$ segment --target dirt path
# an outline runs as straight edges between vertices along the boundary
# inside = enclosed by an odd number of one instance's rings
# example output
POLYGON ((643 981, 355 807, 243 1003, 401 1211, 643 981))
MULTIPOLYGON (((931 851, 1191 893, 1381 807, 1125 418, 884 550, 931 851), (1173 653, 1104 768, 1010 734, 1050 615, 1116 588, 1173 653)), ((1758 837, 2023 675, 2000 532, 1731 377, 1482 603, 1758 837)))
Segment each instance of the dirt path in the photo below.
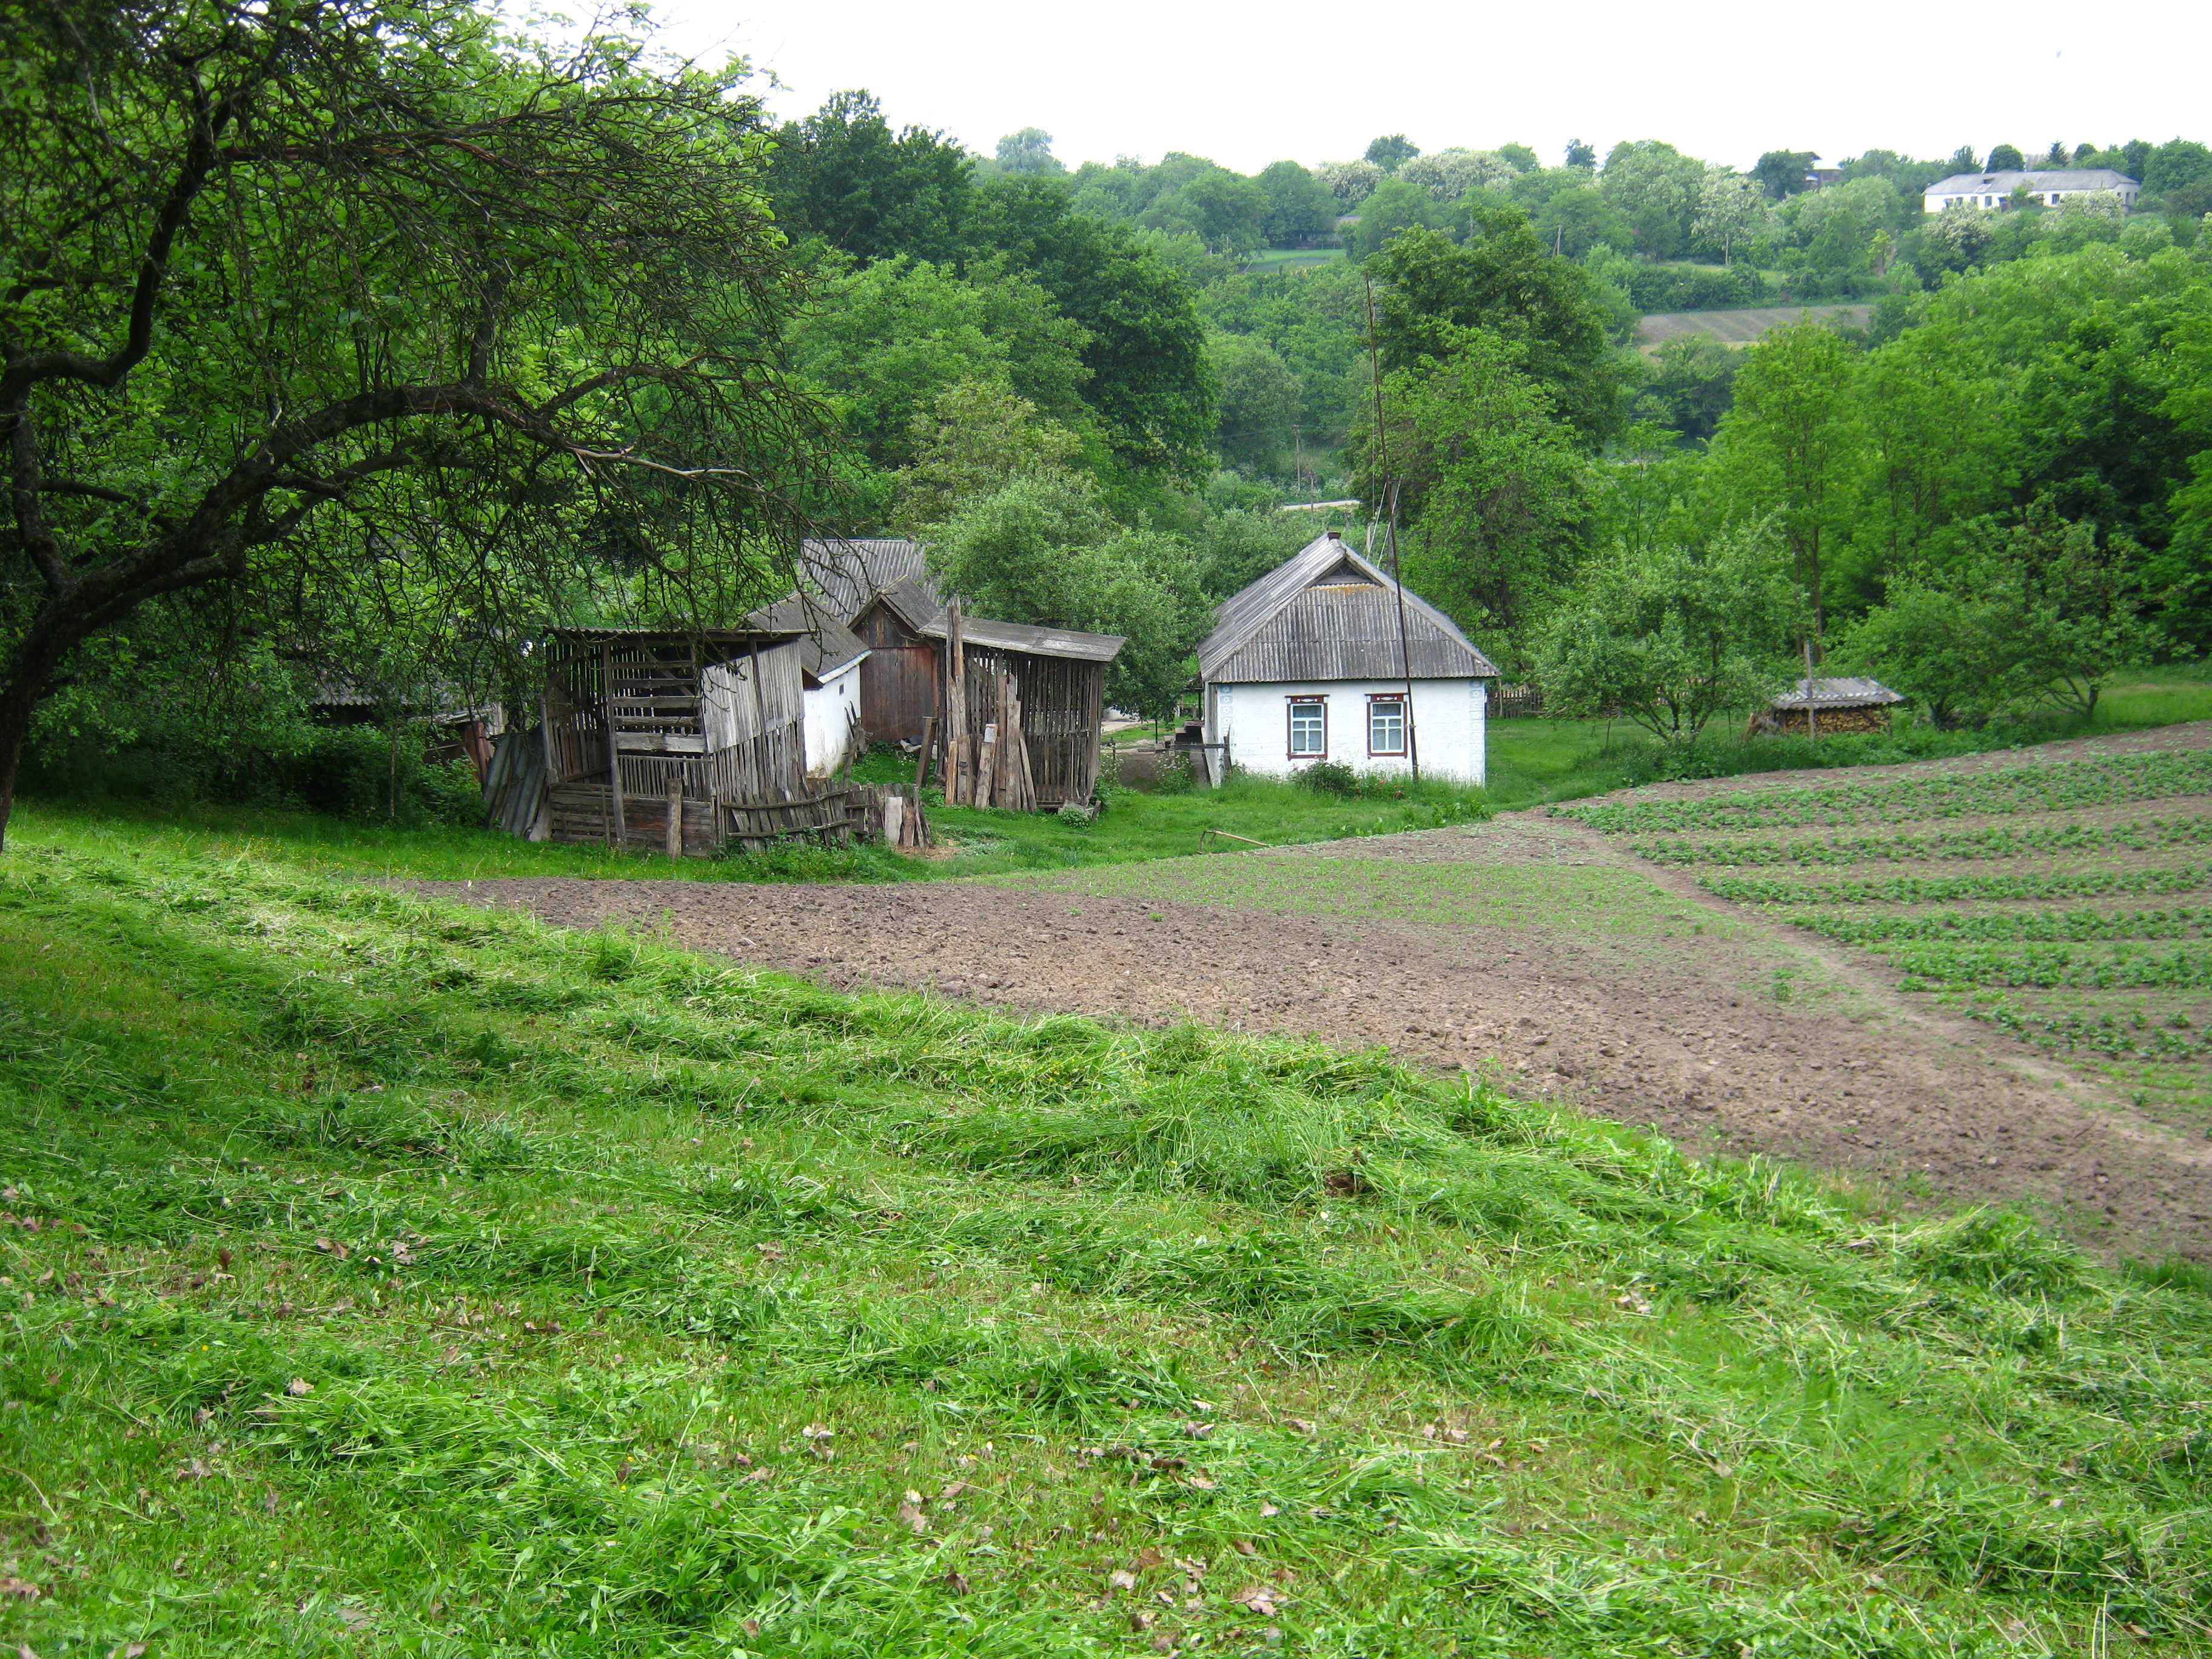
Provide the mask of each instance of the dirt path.
POLYGON ((475 902, 523 908, 563 926, 623 923, 831 984, 917 987, 998 1006, 1154 1021, 1179 1018, 1389 1048, 1409 1060, 1454 1067, 1501 1066, 1517 1086, 1632 1121, 1656 1123, 1693 1150, 1771 1152, 1958 1200, 2027 1201, 2094 1243, 2212 1259, 2212 1146, 2164 1132, 1986 1027, 1911 1006, 1863 963, 1710 898, 1687 878, 1653 870, 1571 822, 1513 813, 1486 824, 1356 842, 1119 866, 1028 881, 833 888, 576 879, 497 881, 428 888, 475 902))

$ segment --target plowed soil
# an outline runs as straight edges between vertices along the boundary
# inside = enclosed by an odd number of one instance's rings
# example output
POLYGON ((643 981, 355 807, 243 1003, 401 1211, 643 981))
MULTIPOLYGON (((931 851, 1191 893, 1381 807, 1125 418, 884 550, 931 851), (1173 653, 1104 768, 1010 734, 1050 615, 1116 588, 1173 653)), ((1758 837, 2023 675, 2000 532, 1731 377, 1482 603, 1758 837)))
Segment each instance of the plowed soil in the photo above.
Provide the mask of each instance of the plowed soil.
POLYGON ((497 881, 428 889, 474 902, 526 909, 565 927, 619 924, 834 985, 916 988, 1008 1007, 1151 1021, 1183 1018, 1387 1048, 1413 1062, 1497 1071, 1515 1087, 1618 1119, 1656 1124, 1692 1149, 1770 1153, 1897 1183, 1908 1195, 2026 1204, 2108 1249, 2212 1257, 2212 1142, 2158 1127, 2091 1079, 2072 1075, 2002 1033, 1902 997, 1878 965, 1704 894, 1688 875, 1652 867, 1575 823, 1514 813, 1487 823, 1403 836, 1088 870, 1040 879, 848 888, 574 879, 497 881))

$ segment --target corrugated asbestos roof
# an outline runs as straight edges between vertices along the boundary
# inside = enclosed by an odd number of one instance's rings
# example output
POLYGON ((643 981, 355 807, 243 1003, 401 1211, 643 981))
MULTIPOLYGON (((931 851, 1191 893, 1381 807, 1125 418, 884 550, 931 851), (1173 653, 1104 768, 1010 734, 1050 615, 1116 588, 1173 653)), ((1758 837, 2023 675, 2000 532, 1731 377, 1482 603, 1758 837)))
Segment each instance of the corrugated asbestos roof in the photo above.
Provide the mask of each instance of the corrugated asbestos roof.
POLYGON ((1778 710, 1838 708, 1895 705, 1907 701, 1904 696, 1869 678, 1833 678, 1797 681, 1792 690, 1775 698, 1771 707, 1778 710))
POLYGON ((1926 187, 1925 194, 1942 195, 1991 194, 2007 197, 2024 182, 2033 192, 2120 191, 2139 188, 2138 181, 2112 168, 2089 169, 2029 169, 1951 175, 1926 187))
POLYGON ((1405 592, 1406 647, 1401 647, 1396 586, 1382 571, 1338 538, 1323 535, 1279 567, 1223 602, 1215 629, 1199 647, 1200 674, 1209 684, 1389 678, 1408 673, 1420 678, 1496 678, 1498 671, 1447 617, 1409 590, 1405 592))
MULTIPOLYGON (((966 643, 1028 654, 1104 662, 1112 661, 1125 642, 1123 636, 1105 635, 976 617, 963 617, 963 634, 966 643)), ((943 639, 947 632, 945 618, 941 612, 920 629, 926 635, 943 639)))
POLYGON ((842 623, 849 626, 875 597, 901 584, 914 583, 934 599, 935 591, 927 576, 922 544, 903 538, 828 538, 806 540, 802 546, 801 567, 842 623))
POLYGON ((762 628, 800 632, 800 663, 803 674, 818 683, 868 654, 869 647, 822 603, 797 592, 753 612, 747 620, 762 628))

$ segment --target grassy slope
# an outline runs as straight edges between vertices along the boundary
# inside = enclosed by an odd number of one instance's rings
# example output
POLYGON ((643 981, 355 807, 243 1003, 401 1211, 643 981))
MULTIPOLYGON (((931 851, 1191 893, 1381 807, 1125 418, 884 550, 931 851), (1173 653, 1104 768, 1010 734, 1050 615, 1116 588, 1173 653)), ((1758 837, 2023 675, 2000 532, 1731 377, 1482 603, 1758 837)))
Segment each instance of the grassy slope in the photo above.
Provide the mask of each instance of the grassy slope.
POLYGON ((0 1636, 54 1659, 149 1640, 156 1654, 1034 1654, 1093 1653, 1911 1655, 2212 1646, 2212 1295, 2183 1272, 2112 1273, 2001 1216, 1901 1224, 1780 1170, 1685 1164, 1663 1145, 1360 1058, 1195 1031, 1115 1032, 1073 1018, 1024 1024, 908 997, 835 995, 617 936, 578 936, 121 835, 96 851, 15 847, 0 866, 0 1577, 40 1586, 0 1601, 0 1636))

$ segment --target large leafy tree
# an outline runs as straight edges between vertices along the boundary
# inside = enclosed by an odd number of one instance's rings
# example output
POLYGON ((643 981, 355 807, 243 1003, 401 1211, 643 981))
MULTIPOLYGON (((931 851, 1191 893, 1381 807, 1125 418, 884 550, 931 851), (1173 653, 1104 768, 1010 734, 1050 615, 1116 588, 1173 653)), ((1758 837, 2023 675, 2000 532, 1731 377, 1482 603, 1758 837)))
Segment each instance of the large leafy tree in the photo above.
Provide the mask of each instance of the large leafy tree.
POLYGON ((1506 208, 1483 208, 1474 214, 1468 239, 1457 246, 1437 231, 1415 228, 1400 234, 1370 262, 1377 285, 1378 340, 1387 367, 1407 368, 1424 356, 1443 359, 1464 340, 1467 329, 1487 330, 1514 343, 1524 371, 1543 386, 1558 411, 1587 445, 1596 447, 1619 429, 1627 373, 1608 344, 1606 310, 1587 272, 1543 246, 1524 215, 1506 208))
POLYGON ((511 600, 510 616, 612 569, 632 596, 681 617, 714 620, 757 597, 764 567, 787 562, 805 519, 811 412, 780 374, 774 348, 785 280, 757 184, 764 140, 739 76, 655 70, 638 46, 599 36, 556 56, 502 40, 483 14, 447 0, 387 7, 371 0, 52 0, 0 8, 0 428, 12 484, 0 554, 0 826, 35 708, 86 643, 155 604, 216 586, 270 602, 387 572, 387 580, 511 600))
POLYGON ((902 253, 929 260, 948 260, 960 250, 974 168, 973 158, 944 135, 912 126, 894 134, 874 98, 865 91, 838 92, 804 121, 787 123, 777 134, 770 185, 778 216, 793 237, 817 236, 859 258, 881 258, 902 253))
POLYGON ((1086 331, 1082 362, 1091 376, 1085 395, 1105 429, 1110 449, 1124 465, 1199 476, 1211 460, 1215 392, 1204 357, 1205 332, 1190 283, 1182 274, 1127 228, 1072 210, 1064 187, 1047 179, 1001 179, 977 191, 972 244, 1002 254, 1013 269, 1029 274, 1054 297, 1062 314, 1086 331))

